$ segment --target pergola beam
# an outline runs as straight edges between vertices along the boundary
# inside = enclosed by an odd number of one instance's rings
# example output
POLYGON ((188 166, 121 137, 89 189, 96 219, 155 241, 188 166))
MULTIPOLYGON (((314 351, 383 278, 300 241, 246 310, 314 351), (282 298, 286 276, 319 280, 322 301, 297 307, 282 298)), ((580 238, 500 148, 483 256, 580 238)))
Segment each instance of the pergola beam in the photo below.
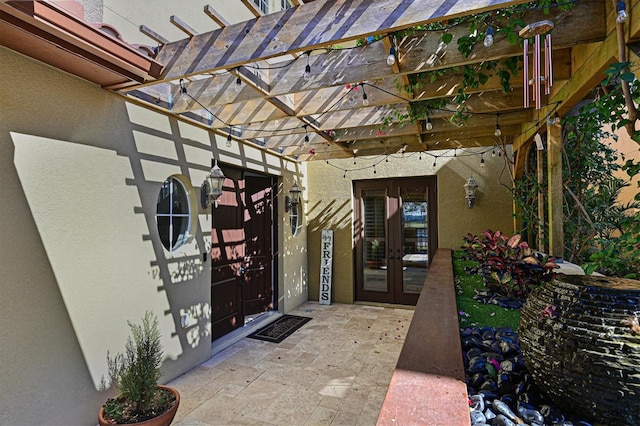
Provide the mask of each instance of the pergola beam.
POLYGON ((444 17, 453 18, 465 15, 472 11, 476 13, 523 3, 527 0, 467 0, 426 2, 414 0, 376 0, 366 1, 329 0, 322 2, 313 2, 300 7, 288 9, 185 39, 164 45, 156 60, 166 65, 162 78, 168 80, 211 71, 237 67, 247 63, 268 59, 290 53, 297 53, 324 47, 372 35, 396 31, 440 20, 444 17))

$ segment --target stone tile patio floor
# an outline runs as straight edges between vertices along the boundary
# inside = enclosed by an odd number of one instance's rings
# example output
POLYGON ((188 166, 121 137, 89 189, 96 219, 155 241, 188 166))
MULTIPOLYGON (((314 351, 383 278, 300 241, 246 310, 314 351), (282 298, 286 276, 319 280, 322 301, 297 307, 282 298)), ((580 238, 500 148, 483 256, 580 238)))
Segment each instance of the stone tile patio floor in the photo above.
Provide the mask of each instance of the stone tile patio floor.
POLYGON ((395 366, 413 315, 413 310, 388 307, 334 304, 329 306, 308 301, 289 314, 314 318, 279 344, 244 338, 197 367, 169 383, 181 392, 181 403, 173 425, 178 426, 230 425, 375 425, 395 366))

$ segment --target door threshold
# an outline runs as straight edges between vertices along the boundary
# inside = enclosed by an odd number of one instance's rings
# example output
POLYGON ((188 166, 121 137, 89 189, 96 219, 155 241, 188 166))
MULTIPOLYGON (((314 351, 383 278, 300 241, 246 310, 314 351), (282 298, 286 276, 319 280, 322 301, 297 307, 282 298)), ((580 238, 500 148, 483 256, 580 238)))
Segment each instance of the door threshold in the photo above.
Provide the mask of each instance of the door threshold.
POLYGON ((269 311, 248 322, 244 326, 229 333, 212 342, 211 349, 211 356, 216 354, 231 346, 250 334, 271 323, 284 315, 276 311, 269 311))
POLYGON ((355 306, 356 305, 371 306, 389 308, 402 309, 411 310, 415 310, 415 306, 413 305, 407 305, 388 303, 377 302, 361 301, 354 301, 355 306))

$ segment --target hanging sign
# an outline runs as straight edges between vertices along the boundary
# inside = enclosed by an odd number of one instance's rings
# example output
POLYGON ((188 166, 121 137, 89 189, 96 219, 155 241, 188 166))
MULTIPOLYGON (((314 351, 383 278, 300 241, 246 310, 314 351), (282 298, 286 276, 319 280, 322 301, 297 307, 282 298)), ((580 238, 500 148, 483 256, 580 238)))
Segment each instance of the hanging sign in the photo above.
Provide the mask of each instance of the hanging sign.
POLYGON ((321 245, 320 285, 319 304, 331 305, 332 270, 333 252, 333 230, 328 229, 326 230, 322 230, 321 245))

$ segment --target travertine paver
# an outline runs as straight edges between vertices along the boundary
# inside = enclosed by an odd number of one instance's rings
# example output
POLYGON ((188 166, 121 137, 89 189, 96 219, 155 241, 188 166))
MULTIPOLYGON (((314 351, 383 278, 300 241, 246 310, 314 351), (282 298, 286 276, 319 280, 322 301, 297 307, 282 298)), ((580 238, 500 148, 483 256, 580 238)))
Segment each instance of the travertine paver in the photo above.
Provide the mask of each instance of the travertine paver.
POLYGON ((324 425, 375 425, 394 368, 413 314, 412 310, 370 306, 333 304, 328 306, 308 301, 290 314, 312 317, 311 321, 279 344, 245 338, 215 356, 198 367, 169 383, 181 392, 181 404, 174 422, 175 426, 238 425, 285 425, 289 426, 324 425))

